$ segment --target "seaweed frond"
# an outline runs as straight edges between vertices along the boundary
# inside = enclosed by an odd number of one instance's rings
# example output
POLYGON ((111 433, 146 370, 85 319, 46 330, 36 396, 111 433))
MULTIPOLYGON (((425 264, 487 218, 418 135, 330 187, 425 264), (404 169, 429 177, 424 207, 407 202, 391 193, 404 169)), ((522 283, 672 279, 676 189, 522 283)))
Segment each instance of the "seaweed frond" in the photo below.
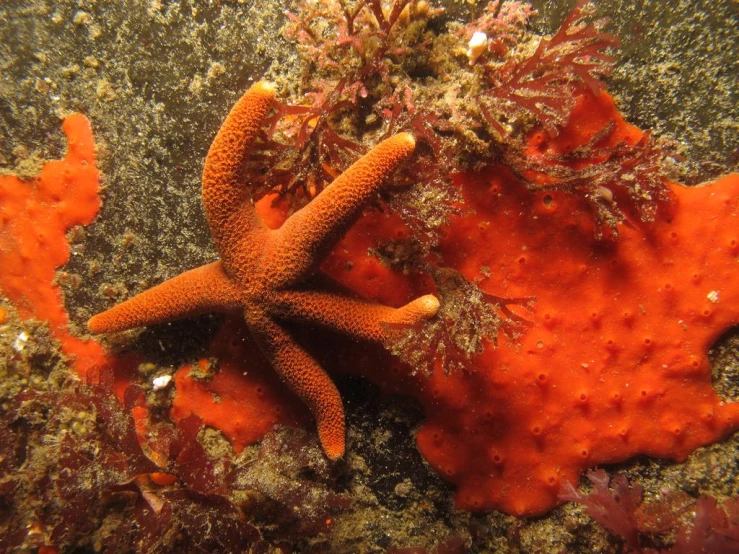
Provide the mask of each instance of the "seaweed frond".
POLYGON ((534 298, 505 298, 487 293, 466 279, 461 273, 449 268, 431 268, 429 272, 435 281, 441 304, 438 314, 431 320, 418 325, 393 328, 385 344, 388 349, 411 367, 414 374, 418 371, 430 376, 438 365, 447 375, 457 371, 474 372, 473 359, 482 353, 487 344, 497 347, 499 334, 503 332, 509 340, 516 341, 530 322, 510 308, 515 305, 530 310, 533 303, 534 298))
POLYGON ((553 37, 541 39, 534 53, 520 61, 514 57, 500 67, 490 65, 485 67, 489 86, 478 97, 479 106, 484 119, 502 138, 510 135, 517 120, 531 119, 542 126, 550 136, 557 136, 559 128, 567 124, 575 102, 575 90, 582 82, 593 92, 599 91, 603 86, 601 78, 611 75, 616 59, 608 52, 618 45, 618 38, 602 31, 607 20, 589 21, 592 11, 590 4, 581 0, 568 16, 553 37))
POLYGON ((520 150, 512 150, 507 153, 506 160, 510 167, 531 190, 557 190, 580 196, 586 200, 596 222, 596 238, 602 238, 604 229, 609 229, 614 237, 618 236, 617 227, 619 223, 628 223, 631 217, 645 222, 653 221, 659 204, 669 200, 670 194, 662 162, 666 154, 647 133, 632 145, 623 140, 611 145, 616 124, 609 122, 585 144, 565 153, 529 155, 520 150))

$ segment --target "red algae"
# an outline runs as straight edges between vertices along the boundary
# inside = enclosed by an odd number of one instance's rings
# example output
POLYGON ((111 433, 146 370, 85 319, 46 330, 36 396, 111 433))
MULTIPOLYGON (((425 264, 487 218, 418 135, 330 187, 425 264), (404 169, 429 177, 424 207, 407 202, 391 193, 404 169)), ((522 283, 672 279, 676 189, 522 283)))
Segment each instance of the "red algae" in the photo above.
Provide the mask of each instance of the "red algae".
POLYGON ((87 375, 90 370, 108 359, 100 345, 93 341, 84 341, 70 334, 68 328, 69 318, 64 308, 60 290, 54 283, 56 269, 69 261, 70 249, 65 233, 77 225, 87 225, 95 219, 101 204, 99 194, 99 175, 95 160, 95 146, 89 121, 82 114, 74 114, 65 118, 62 127, 68 141, 68 150, 64 158, 46 163, 38 176, 31 181, 24 181, 14 176, 0 176, 0 264, 4 270, 0 273, 0 289, 12 302, 23 319, 35 318, 48 323, 52 332, 62 344, 63 351, 72 358, 76 371, 81 375, 87 375))

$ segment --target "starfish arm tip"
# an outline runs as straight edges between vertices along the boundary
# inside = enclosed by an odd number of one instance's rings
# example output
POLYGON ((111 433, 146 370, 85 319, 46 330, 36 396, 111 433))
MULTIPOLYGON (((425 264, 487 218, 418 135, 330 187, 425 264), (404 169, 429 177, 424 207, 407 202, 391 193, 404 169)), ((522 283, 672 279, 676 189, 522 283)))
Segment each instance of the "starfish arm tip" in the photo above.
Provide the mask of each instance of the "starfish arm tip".
POLYGON ((418 298, 399 308, 393 311, 392 316, 384 320, 384 323, 403 325, 414 325, 422 321, 434 317, 440 308, 440 303, 437 297, 431 294, 427 294, 418 298))
POLYGON ((430 318, 436 315, 440 307, 440 303, 437 297, 431 294, 427 294, 416 299, 401 308, 406 319, 416 322, 430 318))
POLYGON ((406 142, 410 150, 414 150, 416 143, 415 137, 412 134, 407 132, 403 132, 396 135, 397 139, 401 142, 406 142))
POLYGON ((426 318, 434 317, 438 311, 440 307, 440 303, 438 299, 435 295, 431 294, 427 294, 417 299, 422 312, 424 313, 426 318))
POLYGON ((98 335, 118 332, 133 328, 131 325, 128 325, 126 320, 116 316, 116 307, 115 307, 98 314, 90 318, 86 324, 87 328, 90 333, 98 335))
POLYGON ((87 328, 90 333, 98 335, 103 334, 120 332, 134 327, 137 325, 131 325, 125 317, 122 318, 118 316, 117 306, 100 313, 90 318, 87 323, 87 328))
POLYGON ((86 324, 87 328, 91 333, 96 334, 100 334, 104 332, 100 323, 100 319, 98 315, 96 315, 89 319, 86 324))
POLYGON ((345 452, 345 447, 343 443, 339 444, 331 444, 323 443, 322 445, 325 454, 328 459, 332 461, 335 461, 343 457, 345 452))
POLYGON ((267 95, 272 96, 276 96, 276 85, 269 81, 260 81, 256 83, 250 88, 255 92, 258 92, 267 95))
POLYGON ((325 404, 320 407, 316 416, 317 429, 320 443, 325 454, 332 462, 344 456, 345 452, 345 425, 342 407, 339 400, 339 404, 340 414, 332 414, 325 412, 328 406, 330 411, 330 404, 325 404))

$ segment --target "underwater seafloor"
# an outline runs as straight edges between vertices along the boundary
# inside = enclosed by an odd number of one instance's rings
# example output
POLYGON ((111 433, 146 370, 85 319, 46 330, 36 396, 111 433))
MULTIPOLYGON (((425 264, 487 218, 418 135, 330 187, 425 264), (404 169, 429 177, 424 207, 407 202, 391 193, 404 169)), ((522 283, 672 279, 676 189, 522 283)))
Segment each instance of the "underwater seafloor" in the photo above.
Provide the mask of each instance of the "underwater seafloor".
MULTIPOLYGON (((589 517, 584 506, 567 502, 543 514, 521 518, 496 511, 468 512, 454 507, 454 487, 436 474, 417 450, 414 435, 424 418, 421 408, 403 396, 388 394, 361 377, 333 373, 346 410, 348 445, 345 460, 331 466, 323 457, 310 419, 304 419, 304 432, 282 428, 235 456, 228 441, 218 430, 197 427, 198 437, 179 438, 193 459, 178 462, 179 482, 152 471, 147 459, 121 460, 134 449, 128 412, 145 405, 164 422, 174 387, 153 392, 150 379, 210 356, 209 347, 224 318, 209 316, 100 339, 114 353, 134 352, 139 363, 135 374, 144 391, 122 410, 110 398, 100 399, 105 383, 82 387, 45 321, 21 318, 17 306, 0 295, 0 410, 3 420, 0 450, 0 552, 252 552, 418 553, 701 552, 697 550, 668 550, 676 541, 680 522, 690 521, 696 507, 686 498, 711 497, 722 501, 739 497, 739 435, 699 448, 682 463, 640 456, 604 468, 644 487, 644 499, 657 505, 666 498, 673 502, 652 518, 630 515, 629 523, 651 521, 653 527, 620 537, 589 517), (197 485, 198 471, 217 475, 220 456, 247 470, 236 494, 197 485), (91 438, 99 427, 117 429, 105 439, 91 438), (145 484, 132 468, 138 464, 149 477, 145 484), (76 439, 90 442, 77 450, 76 439), (680 490, 690 497, 669 495, 680 490)), ((56 275, 74 336, 88 338, 85 321, 114 303, 217 257, 201 204, 200 177, 208 146, 230 108, 249 85, 265 76, 293 95, 305 77, 295 44, 283 37, 284 10, 297 8, 285 2, 37 1, 7 0, 0 5, 0 174, 33 178, 48 160, 62 159, 66 148, 60 118, 79 111, 91 120, 101 184, 102 207, 94 222, 69 232, 72 256, 56 275)), ((623 3, 603 0, 596 7, 622 42, 608 88, 625 120, 668 141, 676 150, 669 177, 691 186, 739 170, 739 116, 735 93, 739 76, 739 7, 734 0, 623 3)), ((714 387, 724 402, 739 400, 739 331, 728 329, 710 351, 714 387)), ((560 2, 532 2, 540 14, 530 23, 539 34, 553 34, 572 5, 560 2)), ((450 21, 467 22, 488 2, 432 2, 447 9, 432 25, 441 30, 450 21)), ((724 535, 737 552, 739 509, 723 520, 724 535)))

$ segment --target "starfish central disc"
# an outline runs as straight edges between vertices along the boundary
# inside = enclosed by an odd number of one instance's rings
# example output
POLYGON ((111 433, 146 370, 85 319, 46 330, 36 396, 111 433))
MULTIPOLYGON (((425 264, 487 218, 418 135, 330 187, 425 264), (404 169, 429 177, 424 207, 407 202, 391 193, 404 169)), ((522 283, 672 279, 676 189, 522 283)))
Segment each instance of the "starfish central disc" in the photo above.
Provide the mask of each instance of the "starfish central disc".
POLYGON ((319 437, 326 454, 331 460, 343 456, 345 449, 344 413, 340 396, 334 384, 317 362, 297 343, 283 324, 288 321, 324 326, 365 340, 380 341, 385 337, 387 324, 411 325, 434 316, 440 307, 434 295, 425 295, 399 308, 395 308, 325 291, 306 289, 304 285, 324 256, 356 221, 365 205, 386 184, 388 177, 414 152, 415 140, 410 134, 402 133, 386 139, 357 161, 306 206, 295 213, 277 230, 270 230, 255 211, 246 182, 249 176, 244 173, 244 161, 275 99, 275 90, 272 84, 260 82, 251 87, 233 107, 210 147, 203 170, 202 195, 211 233, 221 258, 216 262, 188 271, 91 318, 87 327, 94 333, 110 333, 210 312, 241 312, 260 349, 281 377, 307 405, 316 419, 319 437))

